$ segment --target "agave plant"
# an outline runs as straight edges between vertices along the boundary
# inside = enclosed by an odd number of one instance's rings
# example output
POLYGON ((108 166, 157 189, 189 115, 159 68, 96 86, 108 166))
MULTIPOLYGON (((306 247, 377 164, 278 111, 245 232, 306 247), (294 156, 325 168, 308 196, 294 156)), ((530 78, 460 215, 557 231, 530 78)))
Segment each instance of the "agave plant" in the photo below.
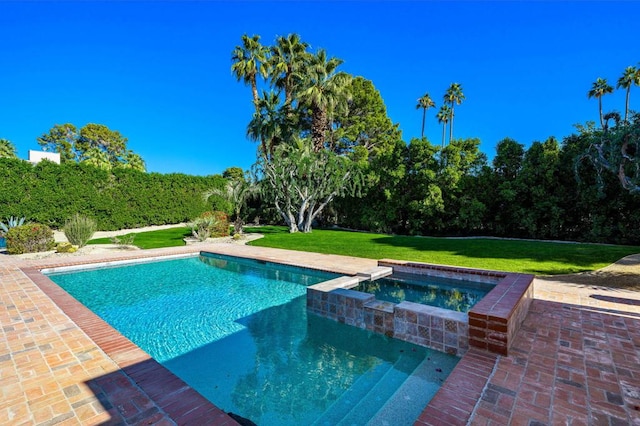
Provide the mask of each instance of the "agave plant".
POLYGON ((21 218, 11 216, 8 220, 7 218, 7 223, 0 222, 0 227, 1 231, 0 234, 6 234, 10 228, 12 228, 23 225, 26 219, 25 217, 21 217, 21 218))

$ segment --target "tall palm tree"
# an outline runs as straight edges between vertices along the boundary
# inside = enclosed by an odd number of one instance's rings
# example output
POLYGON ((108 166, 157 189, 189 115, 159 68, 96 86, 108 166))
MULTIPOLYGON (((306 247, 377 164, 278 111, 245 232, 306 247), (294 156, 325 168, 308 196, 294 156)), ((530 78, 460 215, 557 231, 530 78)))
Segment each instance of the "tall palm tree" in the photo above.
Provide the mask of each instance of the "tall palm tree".
POLYGON ((449 105, 444 104, 440 109, 436 116, 438 120, 438 122, 443 124, 442 139, 442 146, 444 149, 445 141, 445 135, 446 127, 447 123, 451 120, 452 116, 452 110, 449 105))
POLYGON ((630 90, 632 85, 640 86, 640 70, 633 66, 628 66, 624 71, 622 75, 618 80, 617 84, 617 88, 622 88, 626 89, 626 93, 625 112, 624 119, 626 123, 628 120, 629 103, 630 95, 630 90))
POLYGON ((465 97, 462 91, 462 86, 458 83, 452 83, 445 93, 444 100, 450 104, 451 111, 450 122, 450 129, 449 142, 451 143, 453 137, 454 115, 454 105, 460 105, 465 98, 465 97))
POLYGON ((303 89, 299 94, 300 103, 311 109, 311 134, 314 151, 318 152, 324 148, 326 133, 330 126, 333 113, 338 109, 347 107, 347 103, 351 96, 349 90, 351 77, 344 73, 338 73, 337 68, 343 61, 333 57, 328 59, 325 51, 321 49, 312 59, 308 69, 303 89))
POLYGON ((599 105, 599 114, 601 126, 604 128, 604 123, 602 109, 602 96, 613 92, 613 87, 608 84, 606 79, 601 78, 597 78, 595 82, 592 85, 592 87, 587 94, 589 99, 593 97, 598 99, 599 105))
POLYGON ((15 147, 9 140, 0 138, 0 157, 15 158, 17 158, 16 149, 15 147))
POLYGON ((298 34, 289 34, 287 37, 282 36, 276 39, 276 45, 271 48, 269 62, 268 62, 270 78, 273 84, 279 89, 283 90, 285 98, 284 103, 285 107, 289 108, 295 97, 295 93, 303 77, 303 69, 310 59, 311 55, 307 50, 309 47, 308 43, 302 42, 298 34))
POLYGON ((422 124, 421 137, 424 138, 425 121, 427 108, 428 109, 437 105, 435 103, 427 92, 426 94, 421 97, 417 100, 416 110, 417 109, 423 108, 422 124))
POLYGON ((269 159, 278 143, 283 139, 283 122, 284 118, 280 106, 280 101, 279 94, 275 92, 263 92, 262 96, 258 101, 257 105, 258 109, 253 115, 252 119, 249 123, 247 129, 247 136, 252 140, 261 142, 261 154, 267 159, 269 159))
POLYGON ((268 49, 260 44, 260 35, 249 36, 245 34, 242 37, 242 45, 236 46, 232 53, 232 59, 233 63, 231 67, 232 72, 236 77, 238 81, 243 80, 243 83, 251 85, 254 105, 257 111, 257 103, 259 99, 257 84, 257 76, 260 75, 265 79, 267 75, 267 69, 266 65, 268 49))

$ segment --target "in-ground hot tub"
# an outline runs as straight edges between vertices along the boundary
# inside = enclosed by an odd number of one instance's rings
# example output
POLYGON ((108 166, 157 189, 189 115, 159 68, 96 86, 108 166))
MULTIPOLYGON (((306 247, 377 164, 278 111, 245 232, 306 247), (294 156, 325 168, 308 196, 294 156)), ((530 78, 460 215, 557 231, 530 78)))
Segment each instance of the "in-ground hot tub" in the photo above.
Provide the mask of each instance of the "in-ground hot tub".
POLYGON ((379 267, 352 277, 342 277, 312 286, 307 289, 307 307, 312 312, 348 324, 459 356, 463 355, 471 346, 506 355, 511 341, 525 317, 533 297, 532 275, 512 274, 503 272, 451 267, 385 259, 378 262, 379 267), (405 300, 396 303, 377 299, 375 295, 354 290, 362 281, 372 281, 392 274, 405 276, 409 274, 413 280, 421 281, 424 277, 453 279, 473 282, 478 286, 485 284, 494 287, 467 312, 462 312, 405 300))

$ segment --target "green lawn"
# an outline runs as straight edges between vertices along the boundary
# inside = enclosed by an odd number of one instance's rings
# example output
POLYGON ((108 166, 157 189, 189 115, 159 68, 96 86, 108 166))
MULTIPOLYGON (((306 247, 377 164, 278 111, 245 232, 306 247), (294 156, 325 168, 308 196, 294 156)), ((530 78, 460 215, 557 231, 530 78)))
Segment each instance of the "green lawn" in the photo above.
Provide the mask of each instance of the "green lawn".
MULTIPOLYGON (((133 242, 134 245, 142 249, 146 249, 181 246, 185 245, 183 238, 187 236, 191 235, 191 228, 187 227, 180 227, 178 228, 170 228, 161 230, 136 233, 133 242)), ((111 238, 100 238, 98 239, 89 240, 88 244, 112 244, 111 238)))
POLYGON ((258 232, 264 234, 265 238, 253 241, 250 245, 332 254, 336 254, 377 259, 386 258, 417 261, 430 263, 544 275, 553 275, 595 270, 612 263, 625 256, 640 252, 640 247, 591 244, 560 243, 536 241, 489 239, 478 238, 468 239, 401 236, 330 230, 316 230, 308 234, 289 234, 285 227, 268 227, 246 228, 246 232, 258 232))
MULTIPOLYGON (((245 229, 245 231, 262 233, 266 237, 249 243, 252 245, 331 254, 336 254, 377 259, 387 258, 468 267, 545 275, 553 275, 595 270, 612 263, 629 254, 640 253, 640 247, 590 244, 556 243, 552 242, 474 238, 469 239, 417 237, 328 230, 316 230, 308 234, 298 233, 290 235, 285 227, 267 226, 245 229)), ((183 238, 192 232, 188 226, 148 232, 136 233, 133 244, 143 249, 178 246, 184 245, 183 238)), ((92 239, 88 244, 110 244, 111 238, 92 239)))

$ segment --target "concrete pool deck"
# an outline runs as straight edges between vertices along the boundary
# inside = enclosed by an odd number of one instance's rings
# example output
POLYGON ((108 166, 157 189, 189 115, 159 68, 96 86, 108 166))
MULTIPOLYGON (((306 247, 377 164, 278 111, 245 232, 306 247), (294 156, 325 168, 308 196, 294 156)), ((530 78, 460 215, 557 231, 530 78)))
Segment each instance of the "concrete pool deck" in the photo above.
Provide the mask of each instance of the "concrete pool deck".
MULTIPOLYGON (((156 250, 118 251, 88 255, 29 260, 0 254, 0 424, 160 424, 237 424, 232 419, 203 398, 67 295, 39 273, 39 269, 68 265, 194 253, 203 250, 308 266, 350 274, 369 269, 378 264, 375 260, 225 244, 208 244, 156 250)), ((508 357, 493 355, 477 350, 467 352, 447 381, 419 418, 416 424, 510 424, 521 425, 566 424, 640 424, 640 292, 587 287, 538 279, 534 283, 534 300, 508 357)))

